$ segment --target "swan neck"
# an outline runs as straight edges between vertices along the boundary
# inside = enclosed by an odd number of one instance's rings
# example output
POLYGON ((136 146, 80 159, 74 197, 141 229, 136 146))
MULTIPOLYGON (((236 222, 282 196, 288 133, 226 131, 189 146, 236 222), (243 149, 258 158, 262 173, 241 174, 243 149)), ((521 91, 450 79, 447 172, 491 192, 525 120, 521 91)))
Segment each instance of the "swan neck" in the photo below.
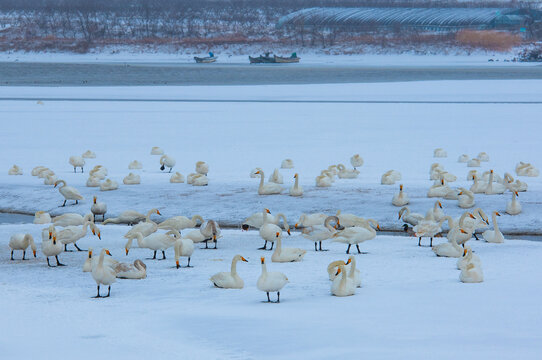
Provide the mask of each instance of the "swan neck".
POLYGON ((355 258, 352 258, 350 270, 349 275, 350 277, 354 276, 356 268, 356 263, 355 258))
POLYGON ((233 261, 232 259, 231 268, 231 275, 236 275, 237 273, 236 268, 237 262, 240 260, 236 257, 234 257, 233 261))
POLYGON ((500 232, 497 220, 497 216, 495 212, 493 212, 492 216, 492 220, 494 225, 494 229, 495 233, 500 232))
POLYGON ((263 187, 264 183, 264 175, 263 171, 260 171, 260 186, 259 184, 260 189, 263 187))
POLYGON ((299 176, 296 176, 294 185, 294 189, 296 189, 297 190, 299 186, 299 176))
POLYGON ((289 230, 289 225, 287 221, 286 216, 282 213, 278 213, 277 216, 277 218, 282 218, 285 230, 289 230))

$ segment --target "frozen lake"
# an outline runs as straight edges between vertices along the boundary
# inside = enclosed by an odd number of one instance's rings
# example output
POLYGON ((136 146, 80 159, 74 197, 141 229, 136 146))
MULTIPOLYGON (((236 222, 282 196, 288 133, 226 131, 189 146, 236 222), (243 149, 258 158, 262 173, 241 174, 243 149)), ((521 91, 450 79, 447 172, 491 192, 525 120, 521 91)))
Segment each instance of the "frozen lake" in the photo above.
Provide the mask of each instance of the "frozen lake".
POLYGON ((522 64, 490 65, 444 65, 428 66, 423 64, 406 66, 390 65, 336 64, 332 66, 321 64, 251 64, 230 63, 198 64, 176 63, 90 63, 0 62, 0 85, 17 86, 126 86, 149 85, 251 85, 286 84, 360 83, 420 81, 451 80, 500 80, 523 79, 542 79, 542 67, 522 64))

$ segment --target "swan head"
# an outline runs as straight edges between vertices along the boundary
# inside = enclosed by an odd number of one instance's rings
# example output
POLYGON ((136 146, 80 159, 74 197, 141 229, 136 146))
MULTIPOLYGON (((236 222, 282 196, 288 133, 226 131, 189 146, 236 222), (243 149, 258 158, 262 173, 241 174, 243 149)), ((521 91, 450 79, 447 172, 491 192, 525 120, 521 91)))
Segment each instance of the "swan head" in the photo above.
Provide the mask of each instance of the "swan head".
POLYGON ((54 184, 54 188, 56 188, 59 182, 60 181, 56 181, 54 184))
POLYGON ((336 276, 338 276, 341 272, 341 268, 339 267, 335 275, 336 276))
POLYGON ((179 260, 176 260, 176 268, 179 269, 180 267, 179 260))
POLYGON ((52 239, 54 245, 56 245, 57 241, 56 240, 56 236, 53 236, 52 239))
POLYGON ((261 257, 261 264, 264 264, 265 262, 265 257, 261 257))
POLYGON ((105 249, 105 253, 110 256, 112 256, 109 250, 107 249, 105 249))
POLYGON ((443 208, 442 204, 439 200, 438 203, 438 204, 441 209, 443 208))
POLYGON ((97 196, 94 196, 93 199, 93 203, 96 204, 97 200, 97 196))
POLYGON ((92 258, 92 254, 93 252, 92 248, 89 248, 88 251, 88 258, 90 259, 92 258))
POLYGON ((298 174, 297 172, 294 176, 294 178, 298 178, 298 174))
POLYGON ((127 247, 125 247, 125 249, 126 257, 129 253, 129 248, 127 247))
POLYGON ((241 255, 240 259, 245 262, 248 262, 248 260, 247 260, 243 257, 241 255))
POLYGON ((463 257, 465 257, 467 255, 468 249, 469 248, 465 248, 463 252, 463 257))
POLYGON ((495 213, 497 216, 501 216, 499 212, 496 211, 495 213))
POLYGON ((276 237, 277 239, 280 235, 280 232, 276 232, 276 237))
POLYGON ((444 179, 441 179, 441 185, 444 185, 444 179))
POLYGON ((256 174, 261 174, 261 171, 259 170, 254 173, 256 174))
POLYGON ((514 192, 516 196, 519 196, 518 192, 516 191, 514 192))
POLYGON ((264 209, 266 213, 271 214, 270 210, 267 208, 264 209))
POLYGON ((400 191, 403 191, 403 184, 400 184, 400 191))

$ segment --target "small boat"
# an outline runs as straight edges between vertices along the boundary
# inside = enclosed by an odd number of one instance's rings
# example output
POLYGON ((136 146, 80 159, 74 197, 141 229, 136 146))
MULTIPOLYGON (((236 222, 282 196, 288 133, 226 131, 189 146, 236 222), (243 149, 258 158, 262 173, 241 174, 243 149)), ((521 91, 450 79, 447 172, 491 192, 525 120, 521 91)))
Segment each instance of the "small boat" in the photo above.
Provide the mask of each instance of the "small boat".
POLYGON ((297 63, 301 60, 300 59, 295 52, 289 57, 282 57, 274 55, 274 62, 279 63, 297 63))
POLYGON ((212 63, 216 61, 218 57, 214 56, 214 53, 210 52, 208 57, 194 57, 194 59, 196 62, 197 63, 212 63))
POLYGON ((266 55, 261 55, 257 57, 253 57, 249 56, 249 59, 250 63, 275 63, 275 57, 270 55, 270 53, 268 52, 264 54, 266 55))

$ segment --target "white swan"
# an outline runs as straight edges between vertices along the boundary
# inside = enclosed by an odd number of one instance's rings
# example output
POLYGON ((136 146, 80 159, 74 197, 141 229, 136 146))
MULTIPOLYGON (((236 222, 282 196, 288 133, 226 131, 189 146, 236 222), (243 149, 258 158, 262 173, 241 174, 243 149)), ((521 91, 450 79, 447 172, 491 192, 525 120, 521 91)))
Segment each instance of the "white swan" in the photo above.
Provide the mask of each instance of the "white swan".
POLYGON ((473 237, 474 227, 465 227, 465 220, 468 215, 471 219, 475 219, 472 213, 466 212, 459 218, 459 222, 454 220, 453 225, 449 230, 446 236, 449 242, 453 240, 459 245, 463 245, 473 237), (464 230, 464 226, 468 231, 464 230))
POLYGON ((489 220, 484 212, 481 208, 477 208, 472 211, 473 214, 478 215, 475 217, 467 217, 464 219, 464 223, 462 227, 466 232, 472 232, 472 234, 478 241, 478 237, 475 233, 477 229, 483 228, 489 225, 489 220))
POLYGON ((139 184, 141 183, 141 179, 140 176, 131 172, 125 177, 124 176, 123 183, 126 185, 130 185, 139 184))
POLYGON ((312 226, 317 225, 323 225, 328 215, 327 215, 323 213, 318 213, 308 214, 302 213, 298 221, 295 225, 295 228, 302 227, 312 226))
POLYGON ((101 180, 105 179, 108 173, 107 169, 101 165, 96 165, 89 173, 89 177, 95 177, 101 180))
POLYGON ((85 161, 83 157, 81 156, 71 156, 69 159, 69 163, 73 166, 74 170, 74 174, 76 172, 76 168, 79 167, 81 168, 81 172, 83 173, 83 168, 85 164, 85 161))
POLYGON ((516 191, 512 191, 512 200, 507 203, 506 209, 506 213, 510 214, 511 215, 517 215, 521 213, 522 209, 522 207, 518 199, 517 200, 518 192, 516 191))
POLYGON ((277 225, 279 224, 280 218, 279 216, 273 216, 270 212, 266 212, 267 215, 260 211, 253 214, 246 219, 245 220, 242 225, 242 230, 247 231, 249 227, 253 227, 259 229, 264 223, 264 217, 267 216, 267 222, 277 225))
POLYGON ((476 158, 472 158, 472 159, 468 161, 467 166, 470 167, 479 167, 481 166, 480 161, 480 160, 476 158))
POLYGON ((441 179, 439 184, 432 185, 428 191, 427 193, 427 197, 431 198, 432 197, 444 197, 448 194, 453 191, 446 183, 445 185, 444 179, 441 179))
POLYGON ((481 267, 482 266, 477 266, 473 263, 471 263, 466 266, 466 268, 462 270, 459 278, 461 282, 468 283, 476 283, 483 282, 483 273, 481 267))
POLYGON ((363 226, 365 225, 367 221, 365 218, 349 213, 342 213, 342 211, 338 209, 336 215, 340 221, 337 223, 338 227, 344 227, 363 226))
POLYGON ((474 193, 464 188, 459 188, 460 191, 458 199, 458 206, 461 208, 472 208, 475 204, 475 202, 474 193))
POLYGON ((160 166, 161 164, 160 170, 165 170, 166 167, 170 168, 169 172, 171 173, 172 169, 175 165, 176 163, 175 159, 165 154, 161 156, 160 161, 160 166))
POLYGON ((33 222, 35 224, 47 224, 52 222, 52 220, 50 214, 46 212, 42 211, 37 211, 35 214, 33 222))
POLYGON ((15 165, 13 165, 8 171, 8 175, 23 175, 23 171, 22 170, 19 166, 15 165))
POLYGON ((489 155, 485 152, 480 152, 477 157, 481 162, 489 162, 489 155))
MULTIPOLYGON (((198 229, 196 230, 190 231, 190 232, 182 237, 185 239, 189 239, 193 241, 193 243, 200 243, 205 241, 208 240, 204 235, 202 235, 200 230, 198 229)), ((221 238, 222 237, 221 235, 217 235, 217 239, 221 238)))
POLYGON ((56 175, 54 174, 48 174, 44 179, 44 185, 54 185, 54 184, 58 179, 56 175))
POLYGON ((200 174, 195 173, 191 173, 187 175, 187 184, 191 185, 192 184, 194 183, 194 178, 200 175, 200 174))
POLYGON ((110 191, 118 189, 118 185, 119 186, 117 182, 108 178, 104 182, 100 184, 100 190, 103 191, 110 191))
POLYGON ((151 148, 151 150, 150 154, 153 155, 162 155, 164 154, 164 150, 161 148, 157 146, 155 146, 151 148))
POLYGON ((63 184, 59 187, 59 191, 61 194, 65 199, 63 205, 60 206, 64 207, 66 205, 66 201, 69 200, 75 200, 75 204, 78 204, 78 201, 84 199, 76 188, 69 186, 67 186, 66 182, 63 180, 59 180, 55 182, 54 187, 56 188, 59 184, 63 184))
POLYGON ((37 249, 33 238, 31 234, 23 234, 19 233, 13 235, 10 237, 9 246, 11 249, 11 256, 10 260, 14 260, 13 256, 15 250, 22 250, 23 252, 22 260, 26 260, 25 256, 26 254, 26 250, 30 245, 34 257, 36 257, 36 253, 37 249))
POLYGON ((75 226, 82 225, 88 221, 92 221, 93 217, 91 213, 86 214, 84 217, 79 214, 75 213, 67 213, 54 217, 52 220, 55 226, 65 227, 68 226, 75 226))
POLYGON ((447 153, 444 149, 440 148, 436 148, 434 151, 434 157, 437 158, 443 158, 447 157, 447 153))
POLYGON ((437 200, 434 204, 433 208, 427 211, 425 219, 426 218, 432 218, 437 221, 440 221, 445 215, 443 211, 442 210, 442 204, 441 202, 437 200))
POLYGON ((528 187, 527 183, 524 182, 518 179, 514 182, 514 179, 509 173, 505 173, 504 178, 505 182, 504 183, 508 190, 512 191, 523 192, 527 191, 528 187))
POLYGON ((477 175, 473 174, 472 176, 473 184, 470 188, 470 192, 471 191, 474 193, 485 193, 485 192, 487 188, 487 184, 485 183, 479 182, 478 179, 477 175))
POLYGON ((85 151, 82 155, 82 158, 96 158, 96 154, 92 151, 90 150, 85 151))
POLYGON ((240 261, 248 262, 243 256, 239 255, 235 255, 232 260, 230 272, 220 272, 213 275, 210 279, 214 286, 219 288, 234 289, 242 289, 244 286, 244 281, 241 279, 236 270, 237 262, 240 261))
POLYGON ((442 171, 437 169, 432 175, 435 181, 434 184, 438 184, 439 181, 443 179, 446 182, 455 182, 458 178, 453 174, 446 171, 442 171))
POLYGON ((120 262, 116 266, 112 267, 116 274, 116 278, 127 279, 143 279, 147 277, 146 268, 145 262, 144 264, 142 260, 136 259, 133 264, 120 262))
POLYGON ((269 183, 282 184, 283 184, 283 177, 281 173, 280 175, 279 169, 275 168, 273 172, 270 176, 268 180, 269 183))
POLYGON ((257 178, 258 176, 257 172, 260 171, 262 171, 262 168, 257 167, 253 169, 252 169, 249 176, 251 177, 249 178, 257 178))
POLYGON ((357 178, 360 172, 356 169, 346 169, 346 167, 342 164, 338 164, 337 166, 338 172, 337 176, 342 179, 350 179, 357 178))
POLYGON ((367 223, 363 226, 350 227, 343 230, 339 231, 333 235, 334 239, 333 242, 339 242, 343 243, 348 244, 346 252, 348 255, 350 250, 351 245, 355 244, 357 249, 358 253, 362 253, 359 248, 359 243, 376 238, 376 231, 373 227, 379 230, 379 223, 372 219, 367 219, 367 223))
POLYGON ((409 198, 407 194, 403 191, 403 186, 401 183, 399 193, 395 194, 394 195, 392 199, 392 204, 395 206, 401 206, 401 207, 408 204, 409 202, 409 198))
POLYGON ((174 229, 173 231, 178 238, 175 242, 173 247, 174 247, 176 266, 178 270, 180 268, 179 259, 181 257, 187 257, 187 267, 191 267, 190 264, 191 257, 194 251, 194 243, 192 240, 184 238, 180 238, 180 233, 174 229))
POLYGON ((299 176, 297 173, 294 175, 295 181, 294 185, 290 188, 289 192, 290 196, 302 196, 303 194, 303 189, 299 184, 299 176))
POLYGON ((97 201, 97 196, 93 196, 93 203, 91 207, 91 211, 93 215, 93 219, 94 223, 96 220, 96 216, 102 216, 102 223, 105 219, 105 214, 107 211, 107 207, 106 203, 97 201))
POLYGON ((419 238, 418 246, 421 246, 421 239, 424 237, 430 237, 430 246, 432 246, 433 237, 442 231, 441 227, 444 222, 448 220, 449 229, 453 227, 453 220, 450 216, 446 216, 442 218, 438 222, 432 219, 428 219, 426 218, 418 223, 413 229, 415 236, 419 238))
MULTIPOLYGON (((457 244, 457 243, 453 237, 450 242, 446 242, 432 247, 432 251, 439 257, 451 257, 458 258, 462 256, 463 252, 463 248, 457 244)), ((462 228, 460 231, 465 232, 462 228)))
POLYGON ((64 251, 64 246, 61 242, 56 240, 56 235, 49 230, 49 239, 44 239, 41 246, 43 254, 46 256, 48 266, 51 267, 49 260, 49 257, 54 256, 57 262, 57 266, 66 266, 59 262, 58 255, 64 251))
POLYGON ((158 229, 167 229, 180 231, 187 228, 193 228, 197 226, 199 220, 201 225, 205 220, 199 215, 193 215, 191 219, 185 216, 176 216, 169 218, 162 222, 158 225, 158 229))
POLYGON ((345 265, 345 269, 348 273, 349 272, 351 265, 346 265, 346 263, 342 260, 332 261, 328 266, 327 269, 328 276, 330 281, 333 281, 337 276, 337 271, 339 267, 340 264, 345 265))
POLYGON ((170 183, 184 183, 185 179, 183 175, 181 173, 177 172, 176 172, 171 176, 170 181, 170 183))
POLYGON ((329 187, 331 186, 333 181, 332 180, 331 178, 325 175, 320 175, 315 178, 316 186, 319 187, 329 187))
POLYGON ((354 295, 356 290, 356 286, 353 279, 349 278, 345 270, 345 266, 343 264, 339 264, 339 268, 337 271, 335 280, 333 280, 331 287, 331 291, 332 295, 341 297, 354 295), (340 273, 343 275, 339 277, 340 273))
POLYGON ((73 244, 78 251, 86 251, 81 249, 80 249, 76 243, 77 241, 86 236, 88 226, 90 226, 94 235, 95 233, 101 240, 101 235, 99 231, 92 221, 86 221, 84 225, 78 226, 67 226, 62 230, 58 232, 56 236, 58 241, 64 244, 64 251, 67 251, 67 244, 73 244))
POLYGON ((477 266, 481 266, 481 262, 479 257, 472 252, 471 248, 467 246, 467 247, 464 248, 463 255, 462 257, 458 259, 457 264, 456 262, 457 269, 462 270, 466 268, 468 264, 472 263, 476 265, 477 266))
POLYGON ((43 166, 37 166, 32 169, 31 174, 33 176, 38 176, 40 172, 44 170, 48 170, 48 168, 43 166))
POLYGON ((357 287, 361 287, 361 277, 360 270, 356 268, 356 263, 355 256, 351 255, 345 265, 345 270, 348 271, 348 277, 352 280, 353 280, 355 286, 357 287), (350 265, 350 269, 346 269, 346 265, 347 266, 350 265))
POLYGON ((194 186, 207 186, 209 182, 207 175, 197 174, 192 177, 191 185, 194 186))
POLYGON ((408 207, 404 206, 404 207, 400 209, 398 213, 399 215, 399 221, 402 217, 402 220, 406 223, 414 226, 416 225, 425 218, 422 214, 416 213, 411 213, 410 209, 408 207))
MULTIPOLYGON (((276 233, 282 233, 282 229, 278 225, 273 223, 273 217, 267 215, 270 213, 269 209, 265 209, 262 211, 263 217, 263 225, 260 227, 259 232, 260 237, 265 240, 264 246, 257 249, 262 250, 266 250, 267 242, 271 242, 272 244, 270 250, 272 250, 276 239, 276 233)), ((279 213, 275 216, 278 219, 282 218, 284 228, 290 236, 290 229, 286 219, 285 214, 279 213)))
POLYGON ((517 175, 520 176, 524 176, 535 177, 539 176, 539 170, 529 163, 525 163, 521 162, 516 165, 516 166, 515 170, 517 175))
POLYGON ((91 273, 93 278, 96 282, 97 286, 97 294, 94 298, 106 297, 110 297, 111 284, 116 281, 116 274, 115 270, 108 266, 104 264, 104 257, 106 253, 109 254, 109 250, 105 249, 101 249, 100 256, 97 265, 93 268, 91 273), (100 285, 108 285, 108 294, 105 296, 100 296, 100 285))
POLYGON ((203 175, 207 175, 209 171, 209 166, 206 162, 202 161, 198 161, 197 163, 196 161, 195 170, 196 172, 203 175))
POLYGON ((468 156, 469 155, 463 154, 459 156, 458 161, 460 163, 467 163, 469 161, 470 157, 468 156))
POLYGON ((283 190, 282 186, 278 184, 274 183, 270 183, 264 184, 264 172, 260 170, 255 173, 255 174, 260 175, 260 182, 258 190, 258 194, 261 195, 265 195, 280 194, 283 190))
MULTIPOLYGON (((112 223, 116 224, 123 223, 128 224, 130 225, 146 219, 146 215, 143 214, 134 210, 127 210, 123 212, 117 217, 115 218, 109 218, 104 221, 103 224, 112 223)), ((155 210, 153 209, 148 212, 152 214, 152 212, 155 210)))
MULTIPOLYGON (((94 267, 96 267, 99 261, 99 257, 92 255, 94 254, 93 249, 89 247, 88 251, 88 255, 84 263, 82 268, 83 272, 91 272, 94 267)), ((119 262, 112 257, 110 253, 109 252, 108 257, 104 257, 104 265, 114 268, 119 262)))
POLYGON ((304 227, 302 231, 302 236, 314 242, 315 251, 318 251, 317 244, 319 242, 319 251, 327 251, 322 249, 322 241, 327 240, 332 238, 337 231, 335 227, 331 226, 331 221, 335 222, 336 226, 340 226, 340 222, 338 216, 328 216, 325 220, 323 225, 316 225, 304 227))
POLYGON ((276 232, 276 240, 277 246, 276 246, 271 258, 273 262, 294 262, 301 261, 305 255, 307 251, 303 249, 297 248, 282 248, 282 232, 276 232))
POLYGON ((128 168, 130 170, 136 170, 141 169, 143 168, 143 164, 137 160, 133 160, 133 161, 129 163, 128 168))
POLYGON ((355 169, 358 167, 359 167, 363 166, 364 162, 363 158, 358 154, 354 154, 350 159, 350 162, 354 169, 355 169))
POLYGON ((129 238, 133 237, 137 233, 141 233, 145 237, 157 231, 158 226, 155 222, 150 219, 150 216, 154 213, 161 216, 161 214, 159 210, 155 208, 149 210, 145 217, 145 221, 141 221, 130 229, 124 236, 124 238, 129 238))
POLYGON ((93 176, 89 176, 88 180, 87 178, 86 186, 89 187, 99 187, 101 184, 101 180, 97 177, 93 176))
POLYGON ((261 257, 262 272, 257 282, 257 288, 261 291, 266 292, 267 296, 268 302, 271 302, 269 295, 270 292, 277 292, 277 303, 281 302, 280 301, 280 290, 288 283, 288 279, 284 273, 278 272, 267 272, 267 270, 264 257, 261 257))
POLYGON ((434 163, 430 166, 430 170, 429 172, 430 176, 430 180, 433 180, 441 178, 439 176, 440 172, 444 171, 444 167, 439 163, 434 163))
POLYGON ((497 220, 496 216, 500 216, 499 212, 495 211, 492 214, 492 220, 494 228, 494 230, 487 230, 482 233, 483 238, 486 242, 495 243, 503 243, 504 241, 504 237, 498 226, 497 220))
POLYGON ((490 170, 490 173, 487 186, 485 190, 485 194, 487 195, 502 194, 506 190, 506 186, 502 185, 503 184, 493 182, 494 177, 494 173, 493 170, 490 170))
POLYGON ((389 170, 382 175, 381 180, 381 184, 384 185, 391 185, 395 184, 396 181, 400 181, 402 177, 400 173, 398 171, 394 170, 389 170))
POLYGON ((125 246, 126 255, 128 255, 129 251, 132 246, 133 239, 136 238, 139 248, 147 248, 154 251, 154 255, 152 259, 156 261, 156 254, 158 250, 162 251, 163 256, 162 260, 166 259, 165 250, 173 246, 177 239, 173 235, 169 234, 157 233, 153 233, 145 237, 140 233, 136 232, 128 240, 125 246))
POLYGON ((207 220, 200 226, 199 230, 205 239, 204 241, 206 246, 206 250, 208 247, 208 242, 211 241, 215 243, 214 249, 217 249, 217 241, 221 236, 221 230, 217 222, 213 220, 207 220))
POLYGON ((284 159, 281 163, 281 168, 285 169, 289 169, 294 168, 294 164, 292 159, 284 159))

